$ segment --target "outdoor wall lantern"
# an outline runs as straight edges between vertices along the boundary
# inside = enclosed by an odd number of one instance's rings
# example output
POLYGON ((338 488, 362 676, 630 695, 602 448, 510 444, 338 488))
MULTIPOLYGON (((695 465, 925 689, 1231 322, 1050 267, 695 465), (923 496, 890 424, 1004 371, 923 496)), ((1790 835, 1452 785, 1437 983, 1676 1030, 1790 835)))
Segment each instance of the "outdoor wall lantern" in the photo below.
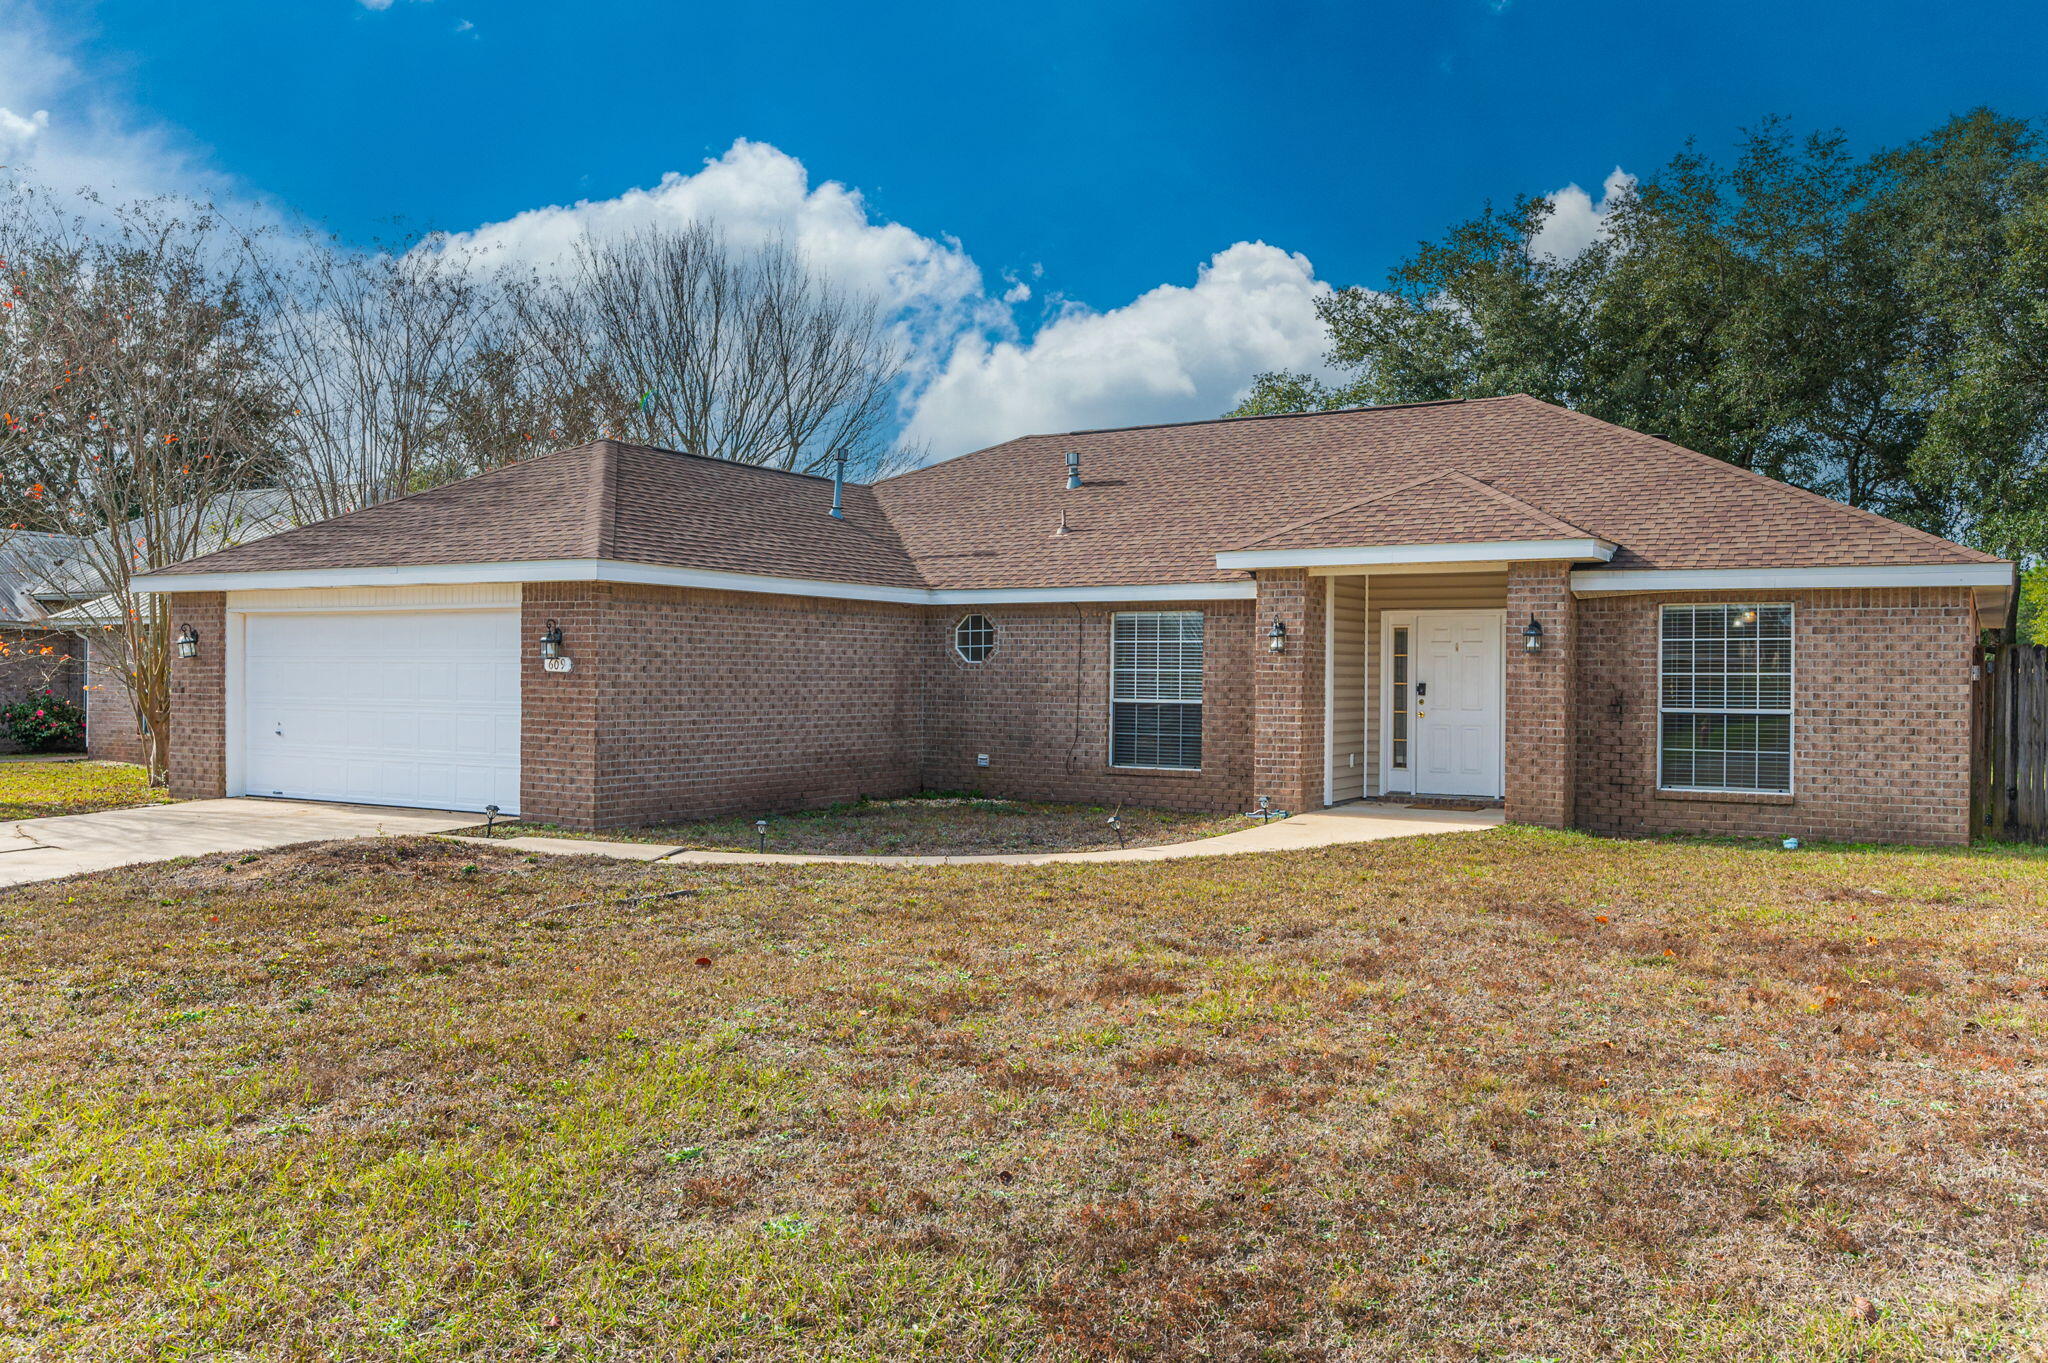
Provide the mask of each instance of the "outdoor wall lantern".
POLYGON ((548 622, 539 642, 540 657, 544 659, 555 659, 562 656, 563 633, 557 622, 551 619, 548 622))
POLYGON ((176 639, 178 657, 186 659, 196 658, 199 651, 199 636, 189 624, 182 628, 176 639))
POLYGON ((1280 652, 1284 650, 1287 631, 1284 621, 1276 618, 1267 632, 1269 647, 1273 652, 1280 652))
POLYGON ((1525 650, 1531 654, 1539 653, 1542 647, 1543 629, 1539 622, 1532 616, 1528 624, 1522 632, 1525 650))

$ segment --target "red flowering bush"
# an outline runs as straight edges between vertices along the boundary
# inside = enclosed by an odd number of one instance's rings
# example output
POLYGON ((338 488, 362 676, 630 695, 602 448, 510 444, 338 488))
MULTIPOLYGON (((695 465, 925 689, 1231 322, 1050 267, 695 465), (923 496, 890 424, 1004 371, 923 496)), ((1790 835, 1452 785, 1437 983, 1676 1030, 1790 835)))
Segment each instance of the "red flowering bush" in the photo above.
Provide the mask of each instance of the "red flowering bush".
POLYGON ((82 707, 47 691, 19 702, 0 707, 0 723, 22 750, 32 752, 80 748, 84 742, 85 716, 82 707))

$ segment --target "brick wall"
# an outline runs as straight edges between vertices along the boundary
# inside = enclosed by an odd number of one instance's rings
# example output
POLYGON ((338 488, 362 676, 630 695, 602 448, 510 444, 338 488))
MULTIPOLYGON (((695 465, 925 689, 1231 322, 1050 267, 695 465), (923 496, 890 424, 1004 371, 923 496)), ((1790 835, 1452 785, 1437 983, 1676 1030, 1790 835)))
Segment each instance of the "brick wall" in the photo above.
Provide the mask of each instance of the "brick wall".
POLYGON ((527 817, 587 828, 820 805, 868 795, 901 795, 917 788, 916 651, 924 632, 921 611, 903 606, 620 584, 546 584, 528 588, 522 613, 525 640, 536 640, 548 617, 560 620, 574 672, 547 674, 529 645, 522 659, 522 694, 527 728, 522 770, 522 808, 527 817))
POLYGON ((225 595, 216 593, 181 593, 170 596, 170 619, 194 627, 201 641, 198 657, 187 659, 172 655, 170 680, 171 725, 168 782, 171 792, 182 799, 219 798, 225 793, 225 595))
POLYGON ((1790 796, 1670 795, 1656 791, 1659 605, 1669 603, 1730 601, 1727 593, 1583 598, 1578 603, 1580 658, 1576 816, 1579 826, 1606 833, 1692 832, 1840 840, 1956 843, 1968 841, 1971 657, 1978 624, 1968 592, 1949 588, 1755 593, 1742 599, 1794 604, 1794 793, 1790 796))
POLYGON ((1296 813, 1322 808, 1325 793, 1324 704, 1327 599, 1324 583, 1300 569, 1260 570, 1256 613, 1253 795, 1268 795, 1276 808, 1296 813), (1264 634, 1277 618, 1287 630, 1282 651, 1272 651, 1264 634))
POLYGON ((1510 821, 1560 829, 1570 827, 1574 819, 1575 725, 1580 660, 1575 601, 1569 587, 1570 562, 1524 562, 1511 565, 1508 578, 1504 630, 1504 812, 1510 821), (1543 627, 1540 651, 1528 652, 1523 633, 1532 617, 1543 627))
MULTIPOLYGON (((47 690, 75 704, 84 703, 84 641, 71 634, 30 629, 0 629, 0 704, 9 704, 37 696, 47 690)), ((0 731, 0 755, 20 750, 4 731, 0 731)))
POLYGON ((1252 674, 1257 647, 1251 601, 1218 601, 1167 605, 1148 603, 967 607, 925 613, 910 670, 920 691, 921 747, 917 784, 934 789, 974 789, 994 796, 1222 811, 1246 809, 1251 795, 1252 674), (1200 610, 1204 616, 1202 768, 1197 772, 1118 769, 1109 765, 1110 618, 1119 611, 1200 610), (964 663, 951 647, 954 624, 969 612, 987 617, 997 630, 996 652, 980 663, 964 663), (985 769, 976 763, 983 752, 991 759, 985 769))
POLYGON ((606 585, 587 583, 527 583, 522 592, 520 641, 521 747, 521 816, 583 830, 596 827, 601 768, 601 727, 606 711, 599 703, 608 686, 607 666, 613 655, 606 585), (560 626, 564 637, 563 652, 572 659, 572 672, 545 673, 538 652, 538 640, 551 622, 560 626))
POLYGON ((125 655, 117 643, 88 641, 84 671, 89 755, 98 760, 143 764, 147 761, 141 731, 121 659, 125 655))

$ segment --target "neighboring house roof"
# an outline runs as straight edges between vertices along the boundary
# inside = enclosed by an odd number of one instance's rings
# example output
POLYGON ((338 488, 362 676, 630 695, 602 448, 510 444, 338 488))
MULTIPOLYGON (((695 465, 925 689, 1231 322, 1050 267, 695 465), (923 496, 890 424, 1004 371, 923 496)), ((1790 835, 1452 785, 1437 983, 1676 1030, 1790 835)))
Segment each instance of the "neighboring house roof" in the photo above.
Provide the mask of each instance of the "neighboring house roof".
MULTIPOLYGON (((40 623, 63 629, 119 619, 109 597, 104 569, 114 544, 107 530, 88 536, 44 532, 0 531, 0 622, 40 623)), ((288 494, 276 489, 255 489, 226 493, 174 509, 165 519, 202 554, 292 527, 288 494)), ((132 551, 147 556, 148 518, 138 518, 125 526, 126 542, 132 551)))
POLYGON ((155 576, 592 559, 813 581, 958 591, 1244 582, 1244 574, 1219 568, 1217 555, 1248 544, 1327 548, 1570 539, 1612 545, 1610 568, 1677 570, 1999 564, 1998 559, 1651 437, 1522 396, 1025 437, 874 484, 846 487, 846 520, 828 518, 829 480, 602 440, 164 569, 155 576), (1067 451, 1079 452, 1082 488, 1065 489, 1067 451))
POLYGON ((85 541, 75 536, 43 532, 9 531, 0 534, 0 623, 39 623, 46 615, 47 584, 52 577, 61 574, 65 563, 83 554, 85 541))

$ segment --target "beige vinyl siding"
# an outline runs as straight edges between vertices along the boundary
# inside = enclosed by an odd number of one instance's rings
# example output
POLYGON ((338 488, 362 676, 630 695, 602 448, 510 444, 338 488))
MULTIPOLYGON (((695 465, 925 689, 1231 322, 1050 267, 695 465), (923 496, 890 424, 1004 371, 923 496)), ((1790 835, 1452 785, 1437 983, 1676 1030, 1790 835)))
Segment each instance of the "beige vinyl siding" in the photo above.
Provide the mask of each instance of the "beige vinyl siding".
POLYGON ((1503 570, 1491 572, 1464 572, 1417 574, 1373 574, 1366 618, 1365 764, 1368 793, 1379 794, 1380 753, 1382 616, 1386 612, 1469 609, 1502 609, 1506 604, 1507 572, 1503 570))
POLYGON ((1366 661, 1368 577, 1360 575, 1330 577, 1329 626, 1332 645, 1330 680, 1330 787, 1333 803, 1356 799, 1366 794, 1366 661))

